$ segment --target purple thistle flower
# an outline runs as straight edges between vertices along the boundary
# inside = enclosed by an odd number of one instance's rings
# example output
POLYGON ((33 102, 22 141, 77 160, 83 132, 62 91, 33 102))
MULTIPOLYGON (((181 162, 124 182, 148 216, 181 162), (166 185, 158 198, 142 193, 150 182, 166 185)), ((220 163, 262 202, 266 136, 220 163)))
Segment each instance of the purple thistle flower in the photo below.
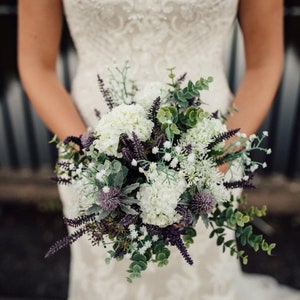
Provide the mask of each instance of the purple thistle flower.
POLYGON ((112 211, 116 209, 121 202, 122 201, 122 197, 121 190, 118 188, 114 187, 110 187, 108 192, 102 191, 99 193, 98 198, 100 206, 106 211, 112 211))
POLYGON ((95 139, 92 135, 92 133, 89 132, 82 134, 80 137, 81 142, 82 146, 82 147, 87 149, 91 146, 95 139))
POLYGON ((210 194, 203 192, 198 192, 193 198, 191 202, 190 208, 192 212, 197 214, 204 213, 210 213, 214 207, 215 205, 215 201, 211 194, 210 194))

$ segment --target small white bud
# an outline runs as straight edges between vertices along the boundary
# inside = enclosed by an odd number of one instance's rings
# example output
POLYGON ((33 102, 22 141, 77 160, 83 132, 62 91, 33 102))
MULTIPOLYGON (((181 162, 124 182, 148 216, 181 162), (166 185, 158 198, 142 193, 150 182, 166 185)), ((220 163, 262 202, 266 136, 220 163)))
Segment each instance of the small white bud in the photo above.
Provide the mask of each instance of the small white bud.
POLYGON ((169 149, 171 148, 172 144, 170 141, 165 141, 163 145, 164 145, 164 148, 169 149))
POLYGON ((181 153, 181 147, 177 146, 175 148, 176 153, 179 154, 181 153))
POLYGON ((171 159, 172 158, 170 153, 166 153, 164 156, 164 160, 166 161, 170 161, 171 159))
POLYGON ((102 189, 104 193, 109 193, 110 189, 109 186, 104 186, 103 189, 102 189))
POLYGON ((134 159, 132 159, 131 164, 133 166, 137 166, 137 161, 134 159))
POLYGON ((176 168, 176 167, 178 163, 178 159, 176 157, 171 161, 170 165, 172 168, 176 168))
POLYGON ((153 154, 157 154, 159 152, 159 148, 155 146, 155 147, 152 148, 152 152, 153 154))

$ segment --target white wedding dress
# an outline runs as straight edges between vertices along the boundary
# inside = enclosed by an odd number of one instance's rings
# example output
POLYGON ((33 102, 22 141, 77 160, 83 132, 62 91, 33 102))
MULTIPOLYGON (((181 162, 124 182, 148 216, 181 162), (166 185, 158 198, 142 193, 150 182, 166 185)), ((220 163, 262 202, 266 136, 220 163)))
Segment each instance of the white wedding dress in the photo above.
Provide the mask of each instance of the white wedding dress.
MULTIPOLYGON (((202 76, 214 76, 214 82, 211 86, 210 91, 202 94, 209 110, 226 109, 232 97, 225 75, 222 62, 223 46, 231 31, 236 17, 238 1, 233 0, 63 0, 66 16, 79 58, 77 73, 72 86, 72 95, 79 110, 88 125, 94 125, 96 120, 94 111, 95 107, 103 113, 108 110, 98 89, 96 76, 98 72, 104 80, 108 78, 107 66, 115 62, 121 67, 126 59, 130 60, 130 77, 137 80, 140 87, 147 81, 157 81, 168 82, 168 68, 175 66, 177 76, 188 72, 188 78, 197 79, 202 76)), ((106 252, 100 247, 92 247, 88 239, 80 238, 71 248, 72 252, 69 295, 69 300, 116 300, 120 299, 165 300, 193 299, 202 300, 228 300, 251 299, 259 300, 300 299, 300 294, 285 288, 280 288, 270 279, 258 276, 250 277, 242 274, 238 260, 223 253, 214 240, 209 239, 206 229, 200 224, 197 239, 190 249, 194 262, 193 266, 188 266, 175 248, 169 265, 163 268, 151 267, 144 272, 142 279, 136 279, 132 285, 125 280, 127 262, 112 262, 109 266, 104 263, 106 252)), ((65 215, 71 217, 76 196, 71 187, 59 186, 65 215)))

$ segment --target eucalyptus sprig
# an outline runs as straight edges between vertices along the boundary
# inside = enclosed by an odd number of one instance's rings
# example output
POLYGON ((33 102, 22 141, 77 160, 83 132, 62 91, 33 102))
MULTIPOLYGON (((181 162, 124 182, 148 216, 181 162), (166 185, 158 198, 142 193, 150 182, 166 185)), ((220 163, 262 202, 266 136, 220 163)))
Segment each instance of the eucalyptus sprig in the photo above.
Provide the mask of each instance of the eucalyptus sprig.
MULTIPOLYGON (((265 205, 260 209, 256 207, 251 207, 247 210, 239 208, 239 209, 234 206, 234 199, 232 195, 230 201, 221 204, 217 204, 215 209, 209 219, 209 225, 211 226, 212 230, 209 236, 211 239, 215 236, 217 245, 222 247, 223 253, 228 248, 232 256, 235 255, 240 258, 243 264, 247 264, 248 260, 248 256, 246 255, 244 250, 238 250, 236 242, 234 239, 226 240, 226 229, 235 231, 235 236, 242 246, 248 246, 256 252, 260 250, 260 249, 270 255, 277 244, 274 243, 267 243, 261 234, 254 234, 252 225, 250 224, 254 217, 262 217, 266 215, 266 207, 265 205)), ((240 199, 241 204, 246 201, 246 197, 240 199)))

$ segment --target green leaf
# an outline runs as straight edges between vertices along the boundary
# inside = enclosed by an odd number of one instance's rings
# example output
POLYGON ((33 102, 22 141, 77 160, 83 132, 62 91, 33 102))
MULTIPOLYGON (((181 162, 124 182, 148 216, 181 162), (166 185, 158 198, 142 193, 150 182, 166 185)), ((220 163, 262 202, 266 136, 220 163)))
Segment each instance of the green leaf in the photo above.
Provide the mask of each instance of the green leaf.
POLYGON ((222 234, 225 230, 224 228, 218 228, 214 230, 216 231, 215 232, 218 234, 222 234))
POLYGON ((195 237, 197 234, 195 229, 191 227, 188 227, 185 232, 185 234, 191 237, 195 237))
POLYGON ((276 244, 275 243, 271 243, 268 248, 267 253, 269 255, 273 254, 271 253, 272 251, 276 246, 276 244))
POLYGON ((243 265, 247 265, 248 263, 248 256, 244 256, 242 259, 242 261, 243 265))
POLYGON ((161 252, 156 255, 156 259, 160 261, 166 259, 167 258, 165 254, 162 252, 161 252))
POLYGON ((158 262, 158 267, 163 267, 169 264, 167 263, 169 262, 168 259, 165 259, 158 262))
POLYGON ((137 261, 142 261, 146 262, 147 260, 146 256, 142 254, 138 253, 136 253, 132 256, 132 260, 137 261))
POLYGON ((224 236, 222 235, 220 236, 218 236, 217 241, 217 245, 219 246, 223 244, 224 240, 224 236))
POLYGON ((154 254, 158 254, 160 252, 165 248, 165 246, 164 242, 160 241, 154 246, 153 252, 154 254))
POLYGON ((123 188, 122 191, 124 194, 128 194, 137 189, 140 185, 139 183, 134 183, 129 185, 128 185, 123 188))
POLYGON ((140 266, 142 271, 143 271, 147 269, 147 263, 144 261, 138 261, 138 265, 140 266))

